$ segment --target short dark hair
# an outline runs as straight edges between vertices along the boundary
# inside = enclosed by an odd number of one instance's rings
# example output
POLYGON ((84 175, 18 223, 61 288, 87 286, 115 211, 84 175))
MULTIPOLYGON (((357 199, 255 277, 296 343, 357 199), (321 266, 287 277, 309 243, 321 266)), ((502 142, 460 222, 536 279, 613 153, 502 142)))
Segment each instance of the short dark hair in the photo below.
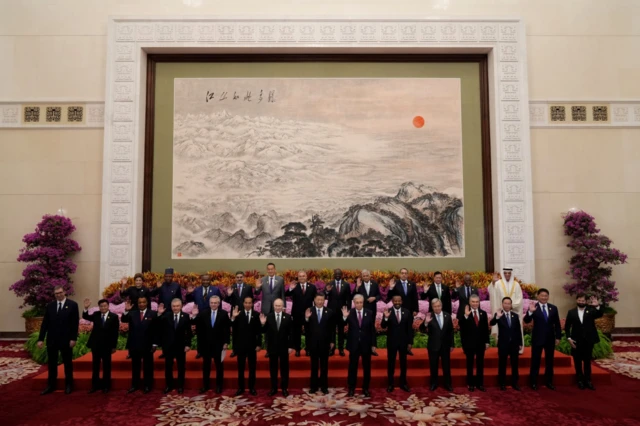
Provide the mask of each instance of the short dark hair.
POLYGON ((98 306, 102 304, 102 303, 106 303, 109 304, 109 301, 106 299, 100 299, 98 302, 98 306))
POLYGON ((581 292, 576 294, 576 300, 580 298, 584 298, 586 299, 587 297, 585 293, 581 292))
POLYGON ((247 300, 245 299, 251 299, 252 304, 254 301, 254 300, 253 296, 249 295, 247 296, 246 295, 243 299, 243 302, 247 300))
POLYGON ((406 268, 401 268, 400 271, 401 273, 403 270, 407 271, 408 274, 409 270, 406 268))
POLYGON ((64 290, 64 287, 61 285, 57 285, 55 286, 54 287, 54 293, 56 290, 60 290, 60 289, 64 290))
POLYGON ((144 277, 142 273, 136 273, 133 278, 134 282, 137 278, 141 278, 144 282, 144 277))
POLYGON ((434 272, 434 277, 437 275, 441 275, 443 274, 439 271, 435 271, 437 272, 434 272))
POLYGON ((502 302, 505 302, 503 301, 508 300, 512 302, 512 299, 510 297, 506 296, 507 297, 503 297, 502 302))
POLYGON ((270 265, 274 266, 274 269, 276 265, 274 264, 276 263, 271 262, 270 261, 267 265, 268 268, 270 265))
POLYGON ((548 290, 545 288, 540 288, 537 293, 538 295, 542 293, 547 293, 545 294, 549 295, 549 290, 548 290))
POLYGON ((325 294, 323 292, 319 292, 313 297, 316 298, 314 297, 319 297, 319 296, 323 298, 325 298, 325 294))
POLYGON ((392 298, 392 301, 395 297, 399 297, 401 298, 403 297, 399 294, 394 294, 392 298))
POLYGON ((240 274, 240 275, 244 276, 244 272, 242 271, 236 271, 235 276, 236 274, 236 276, 240 274))

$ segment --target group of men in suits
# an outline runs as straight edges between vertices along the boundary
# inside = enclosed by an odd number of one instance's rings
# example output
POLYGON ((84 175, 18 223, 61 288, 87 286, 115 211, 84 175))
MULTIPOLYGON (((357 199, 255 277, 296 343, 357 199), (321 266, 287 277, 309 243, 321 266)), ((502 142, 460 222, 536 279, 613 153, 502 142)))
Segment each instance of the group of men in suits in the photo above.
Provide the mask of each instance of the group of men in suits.
MULTIPOLYGON (((166 269, 164 280, 153 290, 145 289, 141 273, 134 277, 135 286, 126 290, 125 312, 120 321, 130 324, 127 346, 131 360, 132 382, 129 394, 142 388, 145 394, 152 389, 154 352, 161 345, 165 364, 165 394, 176 388, 180 394, 184 389, 186 354, 191 348, 192 326, 196 329, 198 358, 202 358, 203 393, 210 389, 211 362, 216 366, 216 392, 222 392, 224 376, 223 363, 233 334, 233 355, 238 357, 238 395, 245 393, 245 370, 248 362, 248 390, 255 396, 257 353, 261 350, 263 334, 271 379, 270 397, 280 388, 284 396, 288 395, 289 355, 300 356, 302 333, 306 341, 306 354, 311 360, 310 391, 328 393, 329 357, 335 354, 336 346, 341 357, 349 350, 348 395, 354 396, 361 360, 363 394, 368 397, 371 375, 371 357, 376 355, 376 304, 381 298, 380 289, 367 270, 363 270, 353 289, 344 279, 341 270, 335 269, 333 280, 320 292, 302 270, 286 289, 282 277, 277 276, 274 263, 268 263, 266 276, 259 279, 255 292, 263 295, 261 313, 254 310, 254 289, 244 282, 244 273, 236 272, 236 282, 225 292, 231 307, 231 314, 221 309, 222 295, 218 288, 212 287, 210 275, 202 275, 202 287, 187 289, 187 299, 195 304, 191 315, 184 313, 181 289, 173 280, 173 269, 166 269), (151 310, 150 297, 159 297, 158 311, 151 310), (292 299, 291 316, 285 312, 286 296, 292 299), (178 380, 173 379, 173 363, 178 365, 178 380)), ((541 354, 545 352, 545 385, 553 390, 553 354, 561 334, 558 309, 548 302, 549 292, 545 289, 538 290, 537 303, 530 303, 528 312, 521 318, 513 311, 511 297, 502 298, 502 308, 491 316, 480 308, 480 299, 468 273, 455 289, 459 303, 457 316, 467 367, 467 389, 484 391, 484 353, 489 346, 490 325, 498 328, 499 386, 505 391, 507 359, 511 359, 511 387, 518 391, 518 360, 523 344, 521 322, 533 322, 531 377, 531 387, 536 390, 541 354)), ((431 390, 435 390, 440 382, 439 366, 441 362, 444 389, 451 390, 450 354, 454 347, 454 326, 451 310, 451 294, 438 271, 434 275, 434 282, 419 295, 416 283, 408 281, 408 270, 401 269, 398 280, 390 280, 388 294, 393 307, 384 311, 381 326, 387 333, 388 369, 388 393, 395 390, 396 357, 400 365, 399 388, 409 393, 406 357, 412 355, 414 317, 418 314, 418 298, 429 299, 431 314, 418 328, 429 335, 428 346, 431 390)), ((48 305, 37 346, 42 347, 46 338, 49 361, 49 382, 43 394, 53 392, 56 386, 58 352, 63 356, 67 394, 72 391, 73 373, 71 355, 78 333, 78 306, 66 297, 63 287, 56 287, 54 294, 56 301, 48 305)), ((599 341, 594 321, 603 314, 597 301, 593 296, 587 306, 586 295, 577 296, 577 307, 568 312, 565 328, 572 349, 579 387, 593 389, 590 364, 593 345, 599 341)), ((90 392, 110 390, 111 354, 116 351, 120 319, 109 311, 108 300, 98 301, 99 310, 89 315, 90 302, 87 298, 84 303, 83 319, 93 322, 93 329, 88 343, 93 355, 93 378, 90 392)))

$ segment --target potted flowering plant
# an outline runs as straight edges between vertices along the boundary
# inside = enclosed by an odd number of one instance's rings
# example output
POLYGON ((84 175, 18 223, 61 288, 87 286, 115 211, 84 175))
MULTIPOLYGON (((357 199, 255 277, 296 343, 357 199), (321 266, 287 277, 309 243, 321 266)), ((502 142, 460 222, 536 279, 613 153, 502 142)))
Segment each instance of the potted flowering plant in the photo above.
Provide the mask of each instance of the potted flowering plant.
POLYGON ((570 266, 566 274, 572 277, 573 281, 564 285, 564 289, 566 293, 573 296, 578 293, 584 293, 589 296, 594 296, 603 303, 605 308, 603 317, 595 322, 597 326, 603 333, 611 333, 615 325, 615 310, 608 305, 613 302, 618 301, 619 292, 611 278, 612 272, 612 267, 606 265, 616 265, 626 263, 627 255, 618 250, 611 247, 612 241, 607 237, 601 234, 595 223, 594 217, 583 211, 568 212, 564 217, 564 234, 572 238, 568 245, 575 253, 569 261, 570 266))
POLYGON ((35 232, 27 234, 22 239, 26 246, 21 249, 17 261, 29 263, 21 274, 23 278, 13 284, 10 288, 17 296, 24 298, 20 309, 28 307, 23 313, 26 331, 30 333, 39 330, 47 304, 54 300, 53 289, 59 285, 63 286, 67 295, 73 295, 72 281, 70 275, 76 271, 76 264, 68 258, 82 249, 78 243, 69 237, 76 229, 69 218, 58 215, 45 215, 36 227, 35 232))

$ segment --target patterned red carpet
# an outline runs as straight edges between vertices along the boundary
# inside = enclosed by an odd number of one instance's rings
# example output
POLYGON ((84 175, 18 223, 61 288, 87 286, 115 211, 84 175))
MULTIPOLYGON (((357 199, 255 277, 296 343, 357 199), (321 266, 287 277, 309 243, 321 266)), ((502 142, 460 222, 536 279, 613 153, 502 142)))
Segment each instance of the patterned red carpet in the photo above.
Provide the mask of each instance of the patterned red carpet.
MULTIPOLYGON (((559 386, 555 392, 543 388, 536 392, 523 387, 523 392, 507 391, 491 388, 485 393, 478 392, 470 393, 464 387, 455 388, 452 394, 442 390, 431 392, 424 388, 414 388, 410 394, 397 390, 392 395, 381 389, 374 389, 371 398, 348 398, 344 389, 332 389, 329 395, 310 395, 297 390, 287 398, 267 398, 263 390, 258 397, 233 397, 233 390, 227 390, 220 396, 213 394, 202 396, 193 391, 165 396, 158 391, 145 395, 138 393, 127 396, 124 391, 114 391, 109 394, 88 394, 79 390, 70 395, 59 392, 42 397, 33 388, 31 378, 45 369, 30 361, 21 346, 3 341, 0 346, 0 422, 3 426, 14 425, 163 425, 217 425, 234 426, 267 425, 344 426, 389 424, 413 426, 440 425, 519 425, 527 423, 537 425, 640 425, 640 386, 637 363, 635 375, 613 374, 611 385, 602 385, 595 391, 581 391, 574 387, 559 386)), ((616 357, 629 353, 640 353, 640 343, 632 341, 627 345, 616 345, 616 357)), ((601 366, 617 373, 617 367, 599 361, 601 366)))

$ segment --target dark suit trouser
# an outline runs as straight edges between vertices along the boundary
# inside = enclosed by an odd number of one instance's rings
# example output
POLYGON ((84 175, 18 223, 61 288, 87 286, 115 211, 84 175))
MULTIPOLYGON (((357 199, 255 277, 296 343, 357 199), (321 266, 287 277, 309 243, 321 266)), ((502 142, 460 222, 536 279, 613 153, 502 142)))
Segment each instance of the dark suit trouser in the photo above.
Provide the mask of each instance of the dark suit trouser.
POLYGON ((483 386, 484 370, 484 360, 485 350, 484 346, 481 348, 477 348, 469 349, 464 351, 466 357, 467 379, 467 386, 483 386), (473 372, 474 364, 474 360, 476 367, 476 372, 475 379, 473 372))
POLYGON ((591 363, 593 347, 595 345, 582 341, 576 343, 576 349, 572 349, 571 353, 572 353, 575 368, 578 381, 583 382, 591 382, 591 363))
POLYGON ((399 354, 400 368, 400 381, 399 379, 400 386, 407 384, 406 374, 407 370, 407 347, 405 346, 403 347, 396 346, 387 348, 388 354, 388 386, 394 386, 395 365, 396 359, 396 354, 399 354))
POLYGON ((341 317, 337 321, 337 330, 338 342, 337 349, 340 350, 344 350, 345 344, 345 326, 346 324, 341 317))
POLYGON ((545 357, 545 384, 553 384, 554 366, 555 341, 553 338, 543 345, 531 347, 532 354, 530 374, 530 378, 531 384, 537 384, 542 352, 544 349, 545 357))
POLYGON ((184 351, 184 347, 181 347, 164 352, 165 358, 165 378, 166 386, 170 388, 174 388, 173 370, 174 358, 177 363, 178 372, 177 387, 184 388, 186 361, 186 354, 184 351))
POLYGON ((438 386, 438 378, 439 374, 438 372, 439 360, 442 359, 442 367, 444 380, 446 386, 451 386, 450 352, 450 347, 443 347, 438 351, 429 351, 430 375, 430 384, 438 386))
POLYGON ((510 357, 511 371, 511 382, 512 386, 517 386, 519 378, 518 361, 519 363, 519 346, 515 345, 505 349, 499 348, 498 351, 499 356, 498 373, 498 382, 500 386, 506 386, 506 380, 507 358, 510 357))
POLYGON ((312 351, 310 355, 311 361, 311 365, 310 388, 315 389, 319 387, 322 389, 328 388, 328 363, 329 353, 328 355, 328 349, 321 351, 312 351))
POLYGON ((132 388, 140 388, 140 380, 141 368, 143 368, 143 384, 145 388, 151 388, 153 385, 154 357, 151 349, 143 350, 134 350, 129 351, 131 355, 132 369, 132 388))
POLYGON ((305 322, 304 316, 301 317, 297 316, 292 316, 293 324, 292 335, 291 339, 293 348, 297 351, 301 351, 301 339, 303 326, 305 322))
POLYGON ((58 353, 60 352, 64 363, 65 385, 68 386, 72 386, 73 382, 72 348, 70 348, 68 342, 64 345, 60 346, 55 343, 51 343, 47 342, 48 370, 48 387, 56 388, 58 369, 58 353))
POLYGON ((216 351, 212 354, 202 355, 203 365, 202 363, 203 381, 203 387, 207 389, 210 387, 210 383, 211 365, 212 359, 215 364, 216 370, 216 387, 220 389, 223 385, 224 377, 224 368, 223 363, 221 360, 221 349, 220 351, 216 351))
POLYGON ((92 351, 92 387, 96 389, 100 388, 109 389, 111 385, 111 349, 97 349, 92 351), (100 366, 102 362, 103 376, 102 381, 100 378, 100 366))
POLYGON ((238 366, 238 389, 245 389, 245 380, 244 375, 246 362, 248 359, 249 371, 249 377, 248 381, 249 389, 255 389, 256 375, 256 371, 257 355, 255 350, 243 351, 236 351, 238 366))
POLYGON ((349 389, 355 389, 357 381, 358 365, 360 356, 362 358, 363 374, 363 382, 362 389, 368 391, 371 377, 371 352, 363 353, 359 347, 354 351, 350 351, 349 354, 348 381, 348 385, 349 389))
POLYGON ((271 389, 275 390, 278 389, 278 366, 280 367, 281 385, 281 389, 287 389, 289 380, 289 359, 288 348, 286 353, 269 353, 270 378, 271 380, 271 389))

